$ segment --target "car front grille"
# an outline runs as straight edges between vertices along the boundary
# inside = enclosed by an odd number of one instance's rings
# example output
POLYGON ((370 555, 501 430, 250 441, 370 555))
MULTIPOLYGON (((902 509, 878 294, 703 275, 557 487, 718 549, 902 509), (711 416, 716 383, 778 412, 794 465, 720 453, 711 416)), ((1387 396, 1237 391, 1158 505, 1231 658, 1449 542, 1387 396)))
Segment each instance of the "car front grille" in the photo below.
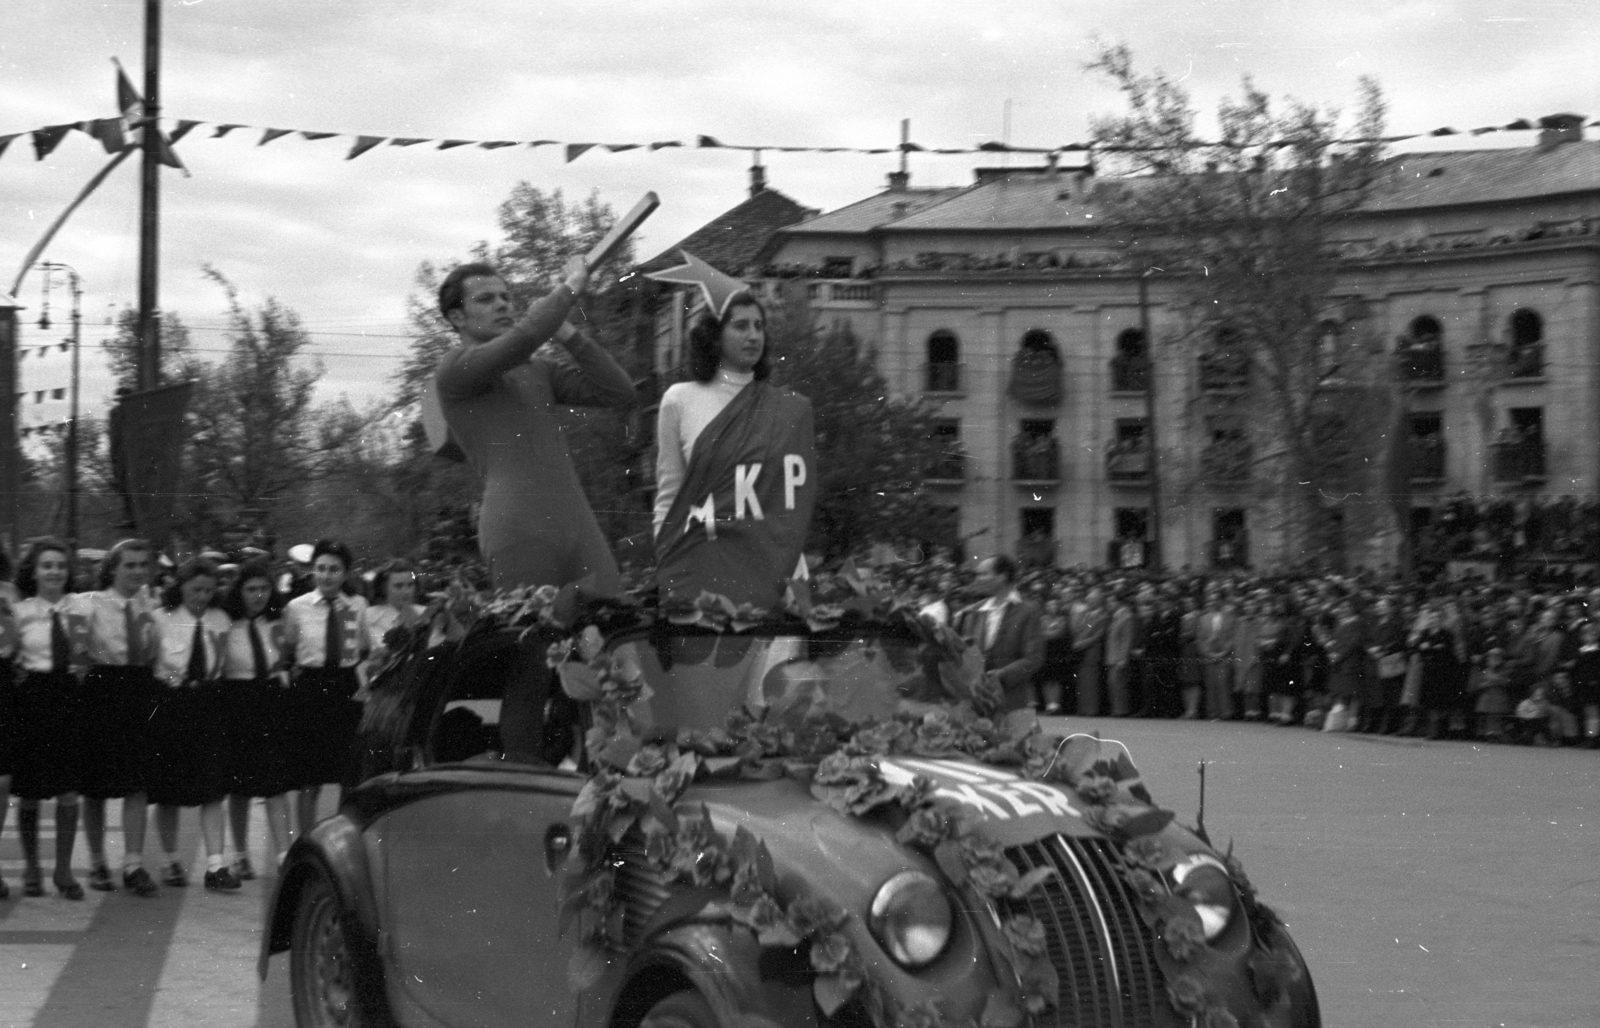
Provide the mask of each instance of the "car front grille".
POLYGON ((651 867, 642 849, 637 846, 624 844, 615 851, 615 876, 614 895, 623 907, 623 926, 624 944, 631 946, 639 940, 643 929, 650 919, 671 896, 667 874, 651 867))
MULTIPOLYGON (((1059 1028, 1117 1026, 1121 1028, 1154 1028, 1179 1022, 1166 1001, 1163 976, 1156 962, 1153 935, 1138 914, 1136 899, 1117 871, 1122 858, 1110 840, 1058 835, 1006 850, 1006 856, 1024 873, 1043 866, 1058 872, 1022 901, 1006 901, 1007 910, 1032 915, 1044 928, 1048 955, 1060 979, 1060 1000, 1054 1024, 1059 1028)), ((1035 1024, 1049 1026, 1048 1016, 1035 1024)))

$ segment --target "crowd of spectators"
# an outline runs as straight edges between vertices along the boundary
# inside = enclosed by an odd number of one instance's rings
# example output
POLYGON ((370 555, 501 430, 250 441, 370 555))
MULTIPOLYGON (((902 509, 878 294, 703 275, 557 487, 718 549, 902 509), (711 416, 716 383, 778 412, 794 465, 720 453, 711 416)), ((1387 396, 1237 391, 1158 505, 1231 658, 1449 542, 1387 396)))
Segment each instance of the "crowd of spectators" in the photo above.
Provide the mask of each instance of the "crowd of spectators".
POLYGON ((1476 497, 1460 494, 1439 501, 1416 527, 1413 539, 1414 556, 1423 561, 1473 560, 1503 563, 1535 555, 1548 560, 1575 562, 1600 562, 1600 498, 1571 496, 1511 497, 1476 497))
MULTIPOLYGON (((1370 574, 1154 573, 1140 570, 1044 569, 1021 573, 1016 592, 1042 610, 1043 659, 1033 678, 1035 707, 1046 714, 1259 721, 1337 731, 1566 746, 1600 747, 1600 585, 1472 578, 1418 585, 1370 574)), ((969 573, 945 559, 914 564, 884 563, 877 571, 934 617, 956 622, 960 611, 979 599, 969 573)))

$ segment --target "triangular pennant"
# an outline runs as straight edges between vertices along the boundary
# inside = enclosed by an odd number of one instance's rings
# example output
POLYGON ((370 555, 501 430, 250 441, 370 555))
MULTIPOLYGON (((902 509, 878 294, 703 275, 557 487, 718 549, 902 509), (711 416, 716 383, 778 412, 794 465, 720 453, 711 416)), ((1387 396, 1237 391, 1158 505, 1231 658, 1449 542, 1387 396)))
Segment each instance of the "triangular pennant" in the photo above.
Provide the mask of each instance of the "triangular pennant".
POLYGON ((212 138, 219 138, 224 136, 235 129, 241 128, 246 126, 239 124, 223 124, 215 126, 212 138))
POLYGON ((0 136, 0 155, 2 157, 11 142, 21 133, 0 136))
POLYGON ((169 134, 167 138, 169 144, 175 144, 196 127, 203 123, 199 121, 187 119, 181 119, 177 123, 173 132, 169 134))
POLYGON ((143 99, 134 87, 119 62, 113 59, 116 66, 117 75, 116 88, 116 99, 117 109, 125 116, 131 116, 138 113, 143 104, 143 99))
POLYGON ((613 153, 623 152, 641 147, 644 144, 631 143, 629 144, 605 144, 605 149, 613 153))
POLYGON ((394 137, 389 139, 389 145, 403 147, 431 141, 427 138, 421 137, 394 137))
POLYGON ((722 143, 714 137, 702 134, 698 136, 697 146, 701 148, 717 148, 724 147, 722 143))
POLYGON ((437 148, 439 150, 444 150, 469 145, 474 141, 470 140, 448 139, 440 142, 437 148))
POLYGON ((684 146, 681 141, 670 140, 664 141, 653 142, 649 144, 649 149, 653 151, 665 148, 675 148, 684 146))
POLYGON ((45 127, 31 132, 37 160, 42 160, 54 151, 68 132, 74 129, 76 125, 69 124, 45 127))
POLYGON ((305 139, 313 141, 317 141, 333 137, 339 134, 334 132, 316 131, 301 130, 299 134, 305 139))
POLYGON ((516 141, 485 141, 478 144, 480 148, 490 150, 519 145, 516 141))
POLYGON ((1457 131, 1449 127, 1440 127, 1427 134, 1436 137, 1447 136, 1457 134, 1457 131))
POLYGON ((916 143, 907 141, 899 145, 899 150, 906 152, 923 152, 924 148, 916 143))
POLYGON ((127 143, 123 131, 123 118, 114 118, 97 119, 80 124, 81 128, 100 142, 106 153, 117 153, 126 147, 127 143))
POLYGON ((262 136, 257 145, 263 146, 294 131, 290 129, 266 128, 262 136))
POLYGON ((361 135, 355 141, 346 157, 347 160, 353 159, 382 143, 386 137, 377 136, 361 135))
POLYGON ((597 145, 593 143, 581 143, 577 144, 568 144, 565 149, 565 162, 570 163, 587 151, 597 145))
POLYGON ((559 140, 540 139, 538 140, 530 141, 527 145, 531 148, 536 148, 548 145, 554 145, 559 143, 559 140))

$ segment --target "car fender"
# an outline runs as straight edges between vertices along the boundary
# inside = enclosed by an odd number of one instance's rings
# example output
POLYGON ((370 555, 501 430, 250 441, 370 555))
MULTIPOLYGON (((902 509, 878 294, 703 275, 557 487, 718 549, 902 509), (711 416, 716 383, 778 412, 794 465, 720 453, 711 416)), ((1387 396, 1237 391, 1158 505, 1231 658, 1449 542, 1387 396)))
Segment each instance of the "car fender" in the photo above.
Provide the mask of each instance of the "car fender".
POLYGON ((758 1015, 784 1028, 816 1028, 817 1022, 809 982, 802 985, 789 984, 761 975, 761 948, 753 934, 743 927, 711 922, 689 922, 676 925, 654 936, 631 957, 623 970, 618 1002, 607 1022, 614 1026, 634 1024, 666 988, 652 989, 648 982, 666 969, 672 979, 688 983, 704 997, 724 1028, 738 1028, 749 1014, 758 1015))
POLYGON ((316 874, 324 874, 332 884, 343 908, 353 915, 356 937, 350 941, 375 959, 379 953, 379 921, 367 854, 360 828, 342 812, 321 822, 292 845, 279 872, 273 896, 267 908, 267 922, 258 963, 258 975, 265 981, 270 956, 289 949, 294 918, 303 886, 316 874))

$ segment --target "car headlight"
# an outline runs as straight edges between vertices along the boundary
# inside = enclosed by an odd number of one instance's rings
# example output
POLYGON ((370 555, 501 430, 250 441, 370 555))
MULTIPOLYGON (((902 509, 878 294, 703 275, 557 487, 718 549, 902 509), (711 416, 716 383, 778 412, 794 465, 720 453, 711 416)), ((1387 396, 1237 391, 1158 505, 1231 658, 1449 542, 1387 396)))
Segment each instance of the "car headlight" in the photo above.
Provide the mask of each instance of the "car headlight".
POLYGON ((871 904, 869 924, 875 936, 895 961, 908 968, 918 968, 931 962, 943 952, 950 938, 953 920, 951 904, 943 886, 934 877, 919 871, 905 871, 892 876, 878 891, 871 904))
POLYGON ((1224 865, 1214 857, 1202 854, 1190 856, 1173 868, 1171 875, 1175 885, 1174 894, 1187 900, 1193 904, 1202 924, 1206 941, 1214 940, 1228 926, 1238 905, 1237 893, 1224 865))

